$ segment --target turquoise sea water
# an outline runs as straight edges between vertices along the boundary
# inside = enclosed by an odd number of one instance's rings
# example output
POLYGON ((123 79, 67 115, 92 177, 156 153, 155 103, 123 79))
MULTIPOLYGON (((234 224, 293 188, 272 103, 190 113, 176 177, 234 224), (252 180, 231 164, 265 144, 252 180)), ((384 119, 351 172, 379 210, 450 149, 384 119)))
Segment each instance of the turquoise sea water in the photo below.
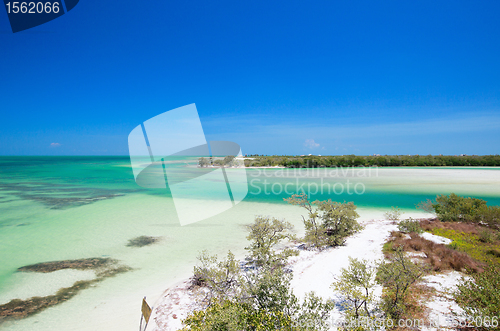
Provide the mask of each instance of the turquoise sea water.
MULTIPOLYGON (((0 324, 0 330, 135 330, 138 319, 138 305, 143 295, 149 295, 153 300, 161 295, 161 289, 189 274, 198 252, 205 249, 222 254, 228 247, 240 254, 244 252, 245 240, 244 224, 249 223, 257 213, 285 218, 300 226, 300 211, 282 201, 299 188, 311 194, 311 199, 328 199, 352 201, 363 210, 388 210, 392 205, 411 211, 418 202, 451 192, 486 199, 490 205, 500 205, 500 170, 495 168, 383 168, 367 170, 351 169, 343 173, 336 169, 295 170, 291 169, 248 169, 249 193, 244 201, 230 210, 206 220, 183 227, 179 225, 170 193, 164 189, 145 189, 136 185, 127 157, 0 157, 0 305, 14 298, 27 298, 34 295, 47 295, 48 287, 68 286, 77 275, 59 274, 52 283, 35 275, 24 275, 16 271, 19 267, 40 262, 93 257, 113 257, 134 270, 117 276, 80 293, 70 300, 24 320, 0 324), (141 235, 159 236, 163 239, 157 244, 141 248, 126 247, 128 240, 141 235)), ((210 190, 211 183, 207 183, 201 191, 210 190)), ((200 195, 193 194, 193 207, 200 195)))

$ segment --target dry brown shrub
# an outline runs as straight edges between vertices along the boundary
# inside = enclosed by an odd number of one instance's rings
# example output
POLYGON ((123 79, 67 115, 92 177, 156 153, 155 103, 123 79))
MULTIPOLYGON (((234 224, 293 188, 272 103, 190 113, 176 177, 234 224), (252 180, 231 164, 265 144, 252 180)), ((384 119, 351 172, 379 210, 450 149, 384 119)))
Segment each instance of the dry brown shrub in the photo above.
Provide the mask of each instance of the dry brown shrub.
POLYGON ((457 232, 462 232, 477 235, 483 227, 480 225, 471 223, 455 222, 442 222, 435 218, 436 219, 420 219, 420 225, 424 231, 431 231, 435 228, 440 228, 453 230, 457 232))
POLYGON ((472 272, 483 272, 483 263, 475 260, 465 253, 454 250, 443 244, 438 244, 420 237, 417 233, 411 233, 410 235, 411 239, 406 239, 402 236, 392 235, 394 248, 402 246, 405 251, 412 252, 423 252, 428 256, 425 258, 420 258, 432 266, 433 270, 437 271, 448 270, 454 270, 463 272, 467 271, 472 272))

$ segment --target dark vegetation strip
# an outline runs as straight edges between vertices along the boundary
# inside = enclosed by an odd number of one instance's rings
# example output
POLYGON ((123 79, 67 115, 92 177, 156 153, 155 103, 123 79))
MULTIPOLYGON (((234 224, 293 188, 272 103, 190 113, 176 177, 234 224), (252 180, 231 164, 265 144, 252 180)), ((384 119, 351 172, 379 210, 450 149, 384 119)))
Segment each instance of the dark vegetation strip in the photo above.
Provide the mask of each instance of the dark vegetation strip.
POLYGON ((404 166, 445 166, 449 167, 460 166, 500 166, 500 155, 488 155, 480 156, 474 155, 454 156, 412 155, 391 155, 361 156, 353 155, 331 156, 264 156, 250 155, 249 158, 254 158, 245 160, 245 166, 249 167, 264 166, 283 166, 289 168, 337 167, 366 166, 389 166, 393 167, 404 166))
POLYGON ((79 281, 75 282, 72 286, 58 290, 56 294, 42 297, 33 297, 25 300, 17 299, 12 300, 4 305, 0 305, 0 324, 8 320, 22 319, 40 312, 48 308, 64 302, 70 299, 76 295, 81 291, 95 285, 107 278, 132 270, 130 267, 118 264, 118 261, 110 258, 91 258, 85 259, 61 261, 57 261, 35 264, 19 268, 18 271, 25 272, 32 272, 47 273, 65 269, 88 270, 95 270, 97 278, 91 280, 79 281))

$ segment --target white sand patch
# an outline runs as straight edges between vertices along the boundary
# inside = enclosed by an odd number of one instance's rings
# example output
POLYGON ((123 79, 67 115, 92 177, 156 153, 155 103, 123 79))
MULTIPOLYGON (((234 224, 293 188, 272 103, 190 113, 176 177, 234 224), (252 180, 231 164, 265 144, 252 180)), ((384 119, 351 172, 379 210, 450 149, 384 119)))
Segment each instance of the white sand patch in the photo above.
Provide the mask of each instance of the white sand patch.
POLYGON ((461 315, 463 311, 454 301, 451 292, 455 290, 457 285, 464 275, 461 273, 456 271, 447 272, 447 273, 431 275, 424 277, 423 283, 428 286, 433 288, 436 290, 435 294, 431 300, 425 303, 428 314, 428 323, 421 329, 426 330, 451 329, 457 322, 457 316, 461 315))
POLYGON ((193 293, 189 290, 190 280, 185 280, 185 281, 170 289, 165 292, 158 304, 154 309, 150 321, 153 327, 148 327, 148 330, 159 331, 172 331, 182 329, 182 321, 193 311, 198 307, 193 293))
POLYGON ((446 245, 451 244, 452 240, 447 238, 431 234, 432 233, 425 232, 420 235, 420 236, 425 239, 438 244, 444 244, 446 245))
POLYGON ((347 239, 344 246, 328 249, 319 253, 307 252, 303 252, 292 262, 294 275, 292 282, 292 286, 295 294, 299 297, 303 297, 307 292, 314 291, 318 295, 326 299, 332 297, 333 293, 329 286, 335 281, 335 277, 340 275, 340 270, 347 267, 349 263, 349 257, 361 259, 366 259, 374 262, 383 259, 382 246, 389 236, 390 232, 398 229, 389 221, 375 220, 362 223, 365 227, 362 231, 347 239))
MULTIPOLYGON (((397 230, 397 227, 389 221, 381 220, 373 220, 362 223, 365 227, 362 231, 352 237, 348 238, 344 246, 328 249, 320 253, 308 252, 301 252, 299 256, 292 263, 294 275, 291 285, 296 296, 303 299, 306 293, 313 291, 319 296, 326 300, 333 299, 336 303, 336 309, 332 312, 330 322, 335 323, 340 322, 341 316, 340 310, 342 309, 339 304, 342 300, 339 294, 334 292, 330 287, 331 285, 340 274, 340 269, 348 267, 349 261, 349 257, 370 260, 374 266, 377 262, 383 259, 382 246, 389 236, 391 231, 397 230)), ((382 286, 375 286, 374 293, 375 300, 379 299, 382 293, 382 286)))

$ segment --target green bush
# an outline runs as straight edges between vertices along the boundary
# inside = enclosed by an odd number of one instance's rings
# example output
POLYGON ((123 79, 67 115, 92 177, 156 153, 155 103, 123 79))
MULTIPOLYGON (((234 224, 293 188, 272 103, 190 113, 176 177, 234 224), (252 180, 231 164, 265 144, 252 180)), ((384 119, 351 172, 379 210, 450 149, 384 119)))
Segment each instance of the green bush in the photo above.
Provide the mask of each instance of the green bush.
POLYGON ((481 222, 488 224, 489 226, 493 228, 500 229, 500 206, 490 206, 486 207, 483 207, 480 211, 480 216, 481 222))
POLYGON ((405 233, 409 233, 414 232, 419 234, 423 232, 423 231, 418 220, 414 220, 410 217, 409 219, 401 220, 398 224, 398 230, 401 232, 405 233))
POLYGON ((327 318, 334 305, 331 301, 324 301, 313 293, 308 293, 301 303, 294 294, 290 284, 293 274, 284 266, 289 255, 295 254, 292 250, 275 251, 274 246, 282 240, 294 238, 290 233, 292 226, 287 222, 267 217, 256 217, 255 222, 247 227, 249 231, 247 238, 251 243, 247 249, 251 252, 247 258, 250 262, 242 266, 230 251, 222 262, 204 251, 199 257, 200 264, 194 268, 193 285, 203 287, 205 291, 195 291, 195 298, 203 309, 194 311, 183 322, 184 330, 209 331, 238 331, 242 330, 257 331, 292 330, 301 331, 328 330, 327 318))
MULTIPOLYGON (((482 273, 473 274, 471 279, 464 279, 458 286, 457 290, 454 294, 455 300, 464 311, 470 320, 483 321, 488 318, 490 323, 496 316, 497 325, 489 328, 485 327, 481 329, 495 330, 500 330, 497 323, 500 323, 500 269, 491 267, 482 273)), ((481 330, 480 325, 475 325, 481 330)))
POLYGON ((376 279, 379 283, 384 286, 385 290, 382 297, 381 307, 387 318, 397 320, 403 317, 407 311, 406 307, 410 286, 415 283, 425 274, 426 270, 423 266, 413 262, 405 256, 403 249, 398 247, 389 261, 384 261, 378 266, 376 279))
POLYGON ((480 199, 468 197, 462 197, 452 193, 448 196, 444 195, 437 195, 436 202, 432 205, 438 217, 441 221, 466 222, 477 222, 481 221, 481 212, 487 211, 486 201, 480 199))

